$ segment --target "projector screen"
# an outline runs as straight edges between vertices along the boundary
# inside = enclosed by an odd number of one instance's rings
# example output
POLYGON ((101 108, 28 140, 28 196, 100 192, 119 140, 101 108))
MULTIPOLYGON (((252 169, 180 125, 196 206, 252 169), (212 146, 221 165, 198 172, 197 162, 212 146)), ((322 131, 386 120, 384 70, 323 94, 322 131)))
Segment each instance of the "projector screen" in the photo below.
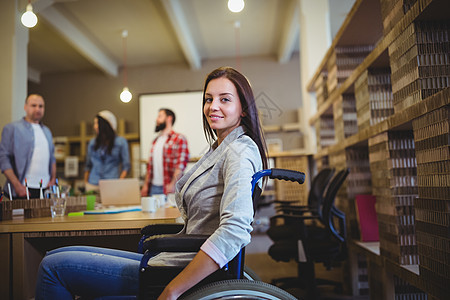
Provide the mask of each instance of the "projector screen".
POLYGON ((173 129, 177 132, 182 134, 186 137, 190 154, 190 158, 194 158, 201 157, 210 148, 203 133, 202 116, 202 91, 196 91, 194 92, 166 93, 160 94, 149 94, 141 95, 139 99, 140 135, 140 155, 142 160, 148 160, 149 154, 153 140, 158 136, 155 132, 155 123, 159 109, 164 108, 170 109, 175 112, 176 120, 173 129))

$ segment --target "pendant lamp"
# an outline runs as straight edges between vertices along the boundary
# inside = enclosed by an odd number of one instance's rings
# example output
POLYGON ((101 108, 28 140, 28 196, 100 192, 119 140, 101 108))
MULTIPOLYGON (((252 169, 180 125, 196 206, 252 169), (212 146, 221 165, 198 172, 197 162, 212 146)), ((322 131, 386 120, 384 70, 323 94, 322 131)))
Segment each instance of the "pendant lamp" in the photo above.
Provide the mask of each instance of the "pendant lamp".
POLYGON ((33 9, 31 2, 31 0, 29 0, 26 8, 26 12, 23 13, 21 19, 22 24, 27 27, 30 28, 34 27, 37 23, 38 20, 36 15, 34 14, 33 9))
POLYGON ((122 35, 123 43, 123 47, 124 67, 123 71, 124 73, 123 77, 124 83, 124 87, 120 95, 120 100, 125 103, 127 103, 131 101, 132 97, 132 95, 128 88, 127 83, 127 53, 126 49, 127 43, 126 45, 128 35, 128 31, 127 30, 123 30, 122 35))

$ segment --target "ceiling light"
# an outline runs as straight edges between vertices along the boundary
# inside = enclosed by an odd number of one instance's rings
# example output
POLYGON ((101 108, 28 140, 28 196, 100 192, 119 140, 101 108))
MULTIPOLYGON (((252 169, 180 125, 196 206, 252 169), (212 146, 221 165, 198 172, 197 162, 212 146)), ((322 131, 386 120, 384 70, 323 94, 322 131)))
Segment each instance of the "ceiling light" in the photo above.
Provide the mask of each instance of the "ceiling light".
POLYGON ((124 86, 123 90, 120 95, 120 100, 125 103, 127 103, 131 101, 132 97, 132 95, 127 86, 127 64, 126 39, 128 35, 128 31, 127 30, 123 30, 122 32, 124 60, 124 70, 123 68, 124 74, 123 78, 124 80, 124 86))
POLYGON ((37 23, 38 20, 36 15, 34 14, 33 9, 31 3, 28 3, 27 7, 26 8, 26 12, 22 15, 21 20, 22 24, 27 27, 30 28, 34 27, 37 23))
POLYGON ((242 11, 245 5, 244 0, 228 0, 228 9, 232 12, 233 12, 237 13, 242 11))
POLYGON ((128 88, 129 87, 124 87, 123 90, 120 95, 120 100, 125 103, 127 103, 131 101, 132 97, 132 95, 128 88))

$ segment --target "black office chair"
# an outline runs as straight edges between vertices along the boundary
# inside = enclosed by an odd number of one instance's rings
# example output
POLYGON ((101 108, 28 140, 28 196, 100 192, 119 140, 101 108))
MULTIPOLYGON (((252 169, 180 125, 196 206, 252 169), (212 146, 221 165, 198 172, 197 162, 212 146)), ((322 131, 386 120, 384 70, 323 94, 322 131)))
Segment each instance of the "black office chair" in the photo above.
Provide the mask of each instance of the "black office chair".
MULTIPOLYGON (((276 210, 278 214, 282 214, 303 215, 308 214, 313 216, 317 216, 318 223, 322 223, 318 225, 324 227, 322 215, 322 207, 324 200, 325 191, 335 170, 330 168, 324 168, 312 179, 311 186, 308 196, 308 201, 307 205, 299 206, 301 205, 285 204, 278 204, 276 210)), ((297 224, 299 220, 294 218, 290 219, 284 218, 282 224, 278 224, 275 220, 280 220, 272 217, 269 229, 265 232, 271 239, 273 241, 281 240, 292 237, 295 233, 299 225, 297 224)), ((278 203, 283 201, 278 201, 278 203)))
POLYGON ((283 278, 274 280, 272 283, 283 288, 294 287, 299 287, 306 288, 307 292, 307 299, 318 299, 317 285, 333 285, 342 291, 342 283, 323 279, 315 279, 314 263, 320 262, 324 264, 327 269, 330 269, 334 263, 342 261, 346 258, 346 233, 345 214, 335 207, 334 203, 336 195, 349 173, 348 168, 338 172, 331 181, 327 189, 324 200, 322 210, 322 216, 325 227, 321 234, 308 232, 308 227, 304 225, 303 221, 313 219, 319 217, 311 216, 275 215, 274 218, 282 218, 295 219, 298 225, 296 234, 288 238, 276 241, 269 249, 269 254, 274 260, 287 262, 291 260, 296 260, 298 265, 298 277, 294 278, 283 278))
MULTIPOLYGON (((241 299, 297 299, 284 291, 272 285, 258 281, 244 279, 244 265, 245 249, 242 249, 234 259, 221 269, 213 273, 183 295, 180 299, 234 299, 237 297, 241 299)), ((174 235, 156 235, 146 238, 143 242, 144 257, 141 262, 140 271, 140 284, 139 299, 153 299, 157 298, 164 288, 175 276, 181 272, 183 268, 175 267, 152 267, 148 266, 148 260, 157 253, 162 252, 198 252, 201 246, 209 236, 178 234, 174 235)), ((254 209, 257 205, 257 199, 261 191, 257 185, 258 180, 265 176, 275 179, 281 179, 303 183, 305 177, 304 173, 289 170, 275 169, 258 171, 253 177, 252 183, 253 199, 254 209)), ((144 229, 145 233, 150 234, 159 234, 162 227, 155 227, 151 226, 144 229)))

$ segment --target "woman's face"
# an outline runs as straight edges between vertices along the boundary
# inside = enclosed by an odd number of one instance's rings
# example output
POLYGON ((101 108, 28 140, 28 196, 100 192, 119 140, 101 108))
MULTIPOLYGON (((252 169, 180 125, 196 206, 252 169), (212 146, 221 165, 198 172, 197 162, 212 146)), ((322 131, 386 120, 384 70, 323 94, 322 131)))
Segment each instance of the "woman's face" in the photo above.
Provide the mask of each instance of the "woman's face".
POLYGON ((98 118, 95 118, 94 121, 94 123, 93 127, 96 134, 98 135, 99 131, 98 118))
POLYGON ((207 86, 205 93, 204 115, 206 117, 210 127, 217 132, 219 144, 229 133, 240 125, 242 114, 242 106, 235 86, 228 78, 221 77, 210 81, 207 86))

